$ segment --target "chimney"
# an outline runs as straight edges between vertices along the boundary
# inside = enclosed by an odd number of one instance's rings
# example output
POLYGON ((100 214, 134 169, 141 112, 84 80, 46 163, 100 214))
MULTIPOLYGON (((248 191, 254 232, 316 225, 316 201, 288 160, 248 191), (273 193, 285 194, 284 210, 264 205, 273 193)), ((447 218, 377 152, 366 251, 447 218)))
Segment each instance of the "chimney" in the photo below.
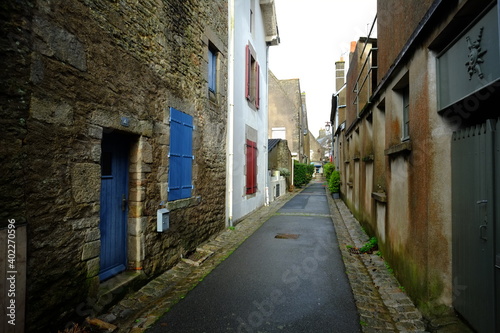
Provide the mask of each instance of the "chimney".
POLYGON ((337 102, 339 106, 340 105, 345 105, 346 103, 346 91, 344 88, 340 93, 339 91, 344 85, 346 81, 345 76, 345 62, 341 56, 340 61, 335 62, 336 76, 335 80, 336 88, 336 92, 339 92, 337 102))
POLYGON ((357 42, 355 41, 351 41, 350 51, 349 56, 349 62, 351 62, 352 57, 354 53, 356 50, 357 42))
POLYGON ((345 82, 345 62, 342 56, 339 61, 335 62, 335 70, 336 75, 335 80, 335 85, 336 91, 338 91, 341 89, 345 82))

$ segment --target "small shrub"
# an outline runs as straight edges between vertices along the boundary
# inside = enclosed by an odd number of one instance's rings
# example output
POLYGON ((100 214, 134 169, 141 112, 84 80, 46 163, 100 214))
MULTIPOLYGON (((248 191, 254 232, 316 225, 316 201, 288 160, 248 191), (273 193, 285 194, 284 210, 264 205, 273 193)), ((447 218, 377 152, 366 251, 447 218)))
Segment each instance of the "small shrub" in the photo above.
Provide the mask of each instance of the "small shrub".
POLYGON ((364 244, 364 246, 359 249, 360 253, 364 253, 373 252, 373 251, 378 249, 378 242, 376 237, 372 237, 368 242, 364 244))
POLYGON ((339 193, 340 191, 340 172, 338 171, 333 171, 329 179, 329 183, 328 186, 331 193, 339 193))

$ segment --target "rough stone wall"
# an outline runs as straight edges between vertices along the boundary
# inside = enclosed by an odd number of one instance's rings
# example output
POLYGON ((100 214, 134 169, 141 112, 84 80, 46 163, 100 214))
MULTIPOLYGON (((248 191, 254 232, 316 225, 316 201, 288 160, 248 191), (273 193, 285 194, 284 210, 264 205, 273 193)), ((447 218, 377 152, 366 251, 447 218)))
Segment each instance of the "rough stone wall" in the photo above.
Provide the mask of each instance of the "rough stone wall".
POLYGON ((98 280, 100 244, 99 213, 101 140, 105 134, 121 132, 131 140, 129 179, 129 268, 144 270, 148 277, 158 275, 199 244, 224 227, 225 153, 226 101, 227 2, 223 1, 140 1, 68 0, 51 1, 37 0, 2 5, 2 35, 3 53, 2 94, 5 98, 1 108, 9 145, 2 145, 2 166, 10 177, 2 178, 2 213, 28 223, 28 330, 62 324, 83 306, 87 309, 99 286, 98 280), (169 135, 169 106, 193 115, 195 127, 193 142, 195 158, 193 166, 194 200, 187 206, 171 211, 171 230, 161 234, 156 232, 156 211, 167 198, 169 135), (220 48, 218 95, 210 99, 207 82, 207 51, 209 42, 220 48), (128 127, 120 124, 121 116, 130 119, 128 127))
POLYGON ((292 169, 292 164, 291 153, 288 146, 287 140, 280 140, 274 149, 269 152, 269 158, 268 163, 269 165, 268 170, 278 170, 282 168, 287 168, 291 173, 292 169))
POLYGON ((31 88, 29 80, 30 76, 30 66, 31 38, 30 33, 31 19, 31 9, 32 3, 28 1, 2 2, 0 13, 0 60, 2 64, 0 68, 0 124, 2 134, 0 144, 0 171, 2 175, 0 179, 0 201, 2 206, 0 223, 0 227, 6 227, 9 219, 15 219, 17 223, 25 223, 26 208, 25 193, 24 189, 26 184, 25 167, 28 162, 27 158, 23 153, 23 141, 26 136, 27 130, 26 122, 29 112, 29 99, 31 88))

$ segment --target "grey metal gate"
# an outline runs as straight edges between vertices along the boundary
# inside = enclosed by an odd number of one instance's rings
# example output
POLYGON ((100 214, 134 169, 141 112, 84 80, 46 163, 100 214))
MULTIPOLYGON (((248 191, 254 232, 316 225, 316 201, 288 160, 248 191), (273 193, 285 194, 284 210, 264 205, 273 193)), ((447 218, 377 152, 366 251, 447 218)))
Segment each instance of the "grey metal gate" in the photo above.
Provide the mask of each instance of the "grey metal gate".
POLYGON ((454 308, 479 332, 494 332, 497 325, 496 321, 500 321, 497 308, 499 304, 499 284, 494 282, 499 280, 499 269, 495 267, 495 259, 499 258, 498 252, 495 248, 495 243, 499 244, 498 230, 495 215, 499 211, 498 196, 500 187, 499 182, 500 173, 494 171, 500 166, 500 135, 498 126, 499 122, 489 120, 484 124, 458 131, 453 134, 452 145, 452 205, 453 229, 452 233, 453 301, 454 308))

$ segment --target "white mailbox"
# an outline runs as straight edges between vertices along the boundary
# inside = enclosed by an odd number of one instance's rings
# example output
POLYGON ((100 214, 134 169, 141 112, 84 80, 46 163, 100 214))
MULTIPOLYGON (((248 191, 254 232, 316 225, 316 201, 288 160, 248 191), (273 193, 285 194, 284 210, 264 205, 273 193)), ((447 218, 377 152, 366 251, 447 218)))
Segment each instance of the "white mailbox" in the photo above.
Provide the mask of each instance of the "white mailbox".
POLYGON ((169 210, 165 208, 161 209, 157 209, 157 232, 163 232, 169 229, 169 210))

